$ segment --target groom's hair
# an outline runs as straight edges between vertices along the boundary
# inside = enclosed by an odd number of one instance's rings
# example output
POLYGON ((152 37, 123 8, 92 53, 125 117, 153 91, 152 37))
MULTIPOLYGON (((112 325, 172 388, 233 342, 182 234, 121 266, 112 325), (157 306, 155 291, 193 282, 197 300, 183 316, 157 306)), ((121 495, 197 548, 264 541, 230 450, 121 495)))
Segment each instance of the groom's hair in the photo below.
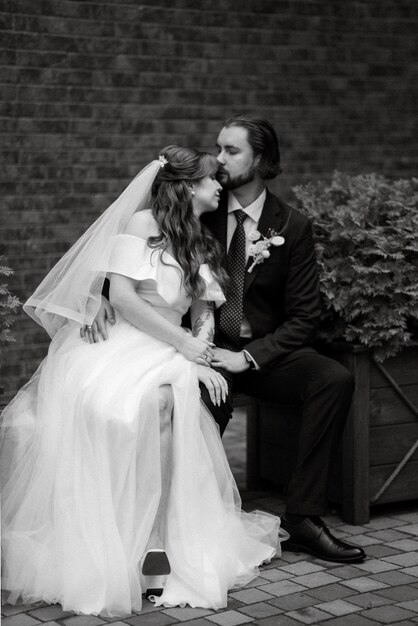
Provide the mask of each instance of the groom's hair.
POLYGON ((259 117, 248 114, 241 114, 228 118, 224 123, 224 127, 236 126, 245 128, 248 132, 248 141, 252 148, 255 155, 262 155, 257 169, 263 179, 271 179, 276 177, 282 170, 280 166, 280 153, 278 136, 270 122, 264 118, 259 117))

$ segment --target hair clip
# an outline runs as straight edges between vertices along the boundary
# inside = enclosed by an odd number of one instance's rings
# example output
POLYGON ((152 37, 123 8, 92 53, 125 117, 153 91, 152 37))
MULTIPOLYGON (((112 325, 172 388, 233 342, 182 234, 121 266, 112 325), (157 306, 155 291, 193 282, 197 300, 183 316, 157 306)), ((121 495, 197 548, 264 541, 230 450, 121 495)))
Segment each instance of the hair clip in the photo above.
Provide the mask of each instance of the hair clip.
POLYGON ((164 155, 159 155, 160 167, 163 168, 168 162, 168 161, 164 155))

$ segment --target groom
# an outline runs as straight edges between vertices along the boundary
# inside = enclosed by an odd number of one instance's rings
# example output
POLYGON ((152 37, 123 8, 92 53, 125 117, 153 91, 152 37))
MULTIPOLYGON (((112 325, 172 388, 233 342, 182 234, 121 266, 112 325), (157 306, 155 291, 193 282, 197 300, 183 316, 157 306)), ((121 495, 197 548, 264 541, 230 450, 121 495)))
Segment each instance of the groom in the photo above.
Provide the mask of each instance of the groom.
MULTIPOLYGON (((228 290, 226 302, 217 313, 215 357, 211 365, 220 369, 228 381, 230 394, 233 387, 261 399, 284 404, 304 404, 296 465, 289 484, 285 515, 282 521, 282 527, 290 533, 290 539, 282 544, 283 549, 309 552, 325 560, 347 563, 360 561, 365 558, 364 550, 336 539, 318 516, 326 512, 328 475, 331 455, 336 448, 343 431, 353 392, 353 379, 350 373, 337 362, 317 353, 312 345, 320 313, 319 283, 310 221, 267 190, 265 180, 275 178, 281 170, 278 138, 271 124, 265 119, 241 114, 227 120, 217 137, 219 179, 224 189, 218 211, 207 215, 206 223, 224 247, 231 283, 228 290), (262 234, 270 241, 270 247, 256 244, 262 234)), ((219 407, 212 405, 207 390, 202 390, 203 399, 223 431, 231 415, 231 397, 219 407)))

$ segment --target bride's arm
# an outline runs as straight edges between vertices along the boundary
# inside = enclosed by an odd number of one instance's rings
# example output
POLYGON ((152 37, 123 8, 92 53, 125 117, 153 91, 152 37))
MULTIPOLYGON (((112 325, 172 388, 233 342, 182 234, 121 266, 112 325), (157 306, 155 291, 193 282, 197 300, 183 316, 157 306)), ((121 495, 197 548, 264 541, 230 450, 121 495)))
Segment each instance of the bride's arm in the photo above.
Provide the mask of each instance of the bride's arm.
MULTIPOLYGON (((200 339, 210 342, 212 346, 215 332, 214 309, 214 303, 209 301, 200 300, 196 300, 193 304, 190 310, 190 314, 192 327, 192 334, 200 339)), ((228 384, 224 377, 217 371, 210 367, 212 358, 205 363, 206 367, 199 364, 198 371, 198 378, 206 387, 209 393, 212 403, 216 406, 220 406, 222 402, 226 402, 228 391, 228 384)))
POLYGON ((213 342, 215 333, 214 312, 214 303, 204 300, 195 300, 191 307, 190 312, 192 331, 193 336, 209 342, 213 342))
POLYGON ((115 309, 130 323, 146 333, 163 341, 173 346, 189 360, 201 364, 207 363, 202 354, 211 351, 207 341, 193 336, 186 332, 180 327, 167 320, 137 293, 135 288, 137 281, 121 274, 110 274, 110 299, 115 309))

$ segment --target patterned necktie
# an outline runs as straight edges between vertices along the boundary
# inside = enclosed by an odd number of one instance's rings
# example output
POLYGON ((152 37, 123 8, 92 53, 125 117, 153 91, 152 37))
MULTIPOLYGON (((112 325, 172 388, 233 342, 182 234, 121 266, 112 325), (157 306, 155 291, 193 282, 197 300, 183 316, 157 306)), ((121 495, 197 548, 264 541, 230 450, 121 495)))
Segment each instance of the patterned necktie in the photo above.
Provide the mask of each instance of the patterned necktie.
POLYGON ((233 212, 237 222, 237 225, 233 234, 227 256, 227 269, 230 280, 230 284, 227 293, 227 298, 225 303, 220 310, 220 317, 219 328, 223 337, 221 341, 224 347, 235 350, 239 349, 240 330, 243 314, 243 294, 245 273, 246 257, 246 238, 243 223, 248 216, 243 210, 237 210, 233 212))

